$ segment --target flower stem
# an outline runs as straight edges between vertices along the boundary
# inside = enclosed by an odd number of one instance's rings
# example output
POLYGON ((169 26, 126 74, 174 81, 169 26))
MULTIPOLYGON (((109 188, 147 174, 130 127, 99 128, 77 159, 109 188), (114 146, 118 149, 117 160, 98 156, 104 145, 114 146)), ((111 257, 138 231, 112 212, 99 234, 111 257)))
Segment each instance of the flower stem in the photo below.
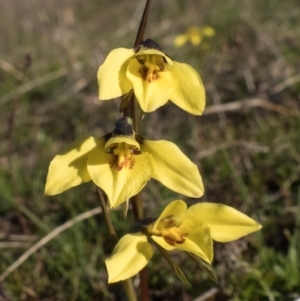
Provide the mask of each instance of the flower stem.
MULTIPOLYGON (((114 248, 118 241, 118 238, 109 215, 107 206, 102 192, 97 186, 97 190, 100 202, 100 205, 102 209, 102 213, 108 230, 109 236, 110 241, 112 249, 114 248)), ((130 278, 123 281, 122 282, 128 301, 137 301, 136 295, 135 292, 132 282, 131 278, 130 278)))
MULTIPOLYGON (((124 116, 130 117, 133 121, 133 125, 135 133, 137 134, 139 133, 141 116, 141 111, 138 104, 136 99, 134 93, 131 93, 131 99, 128 104, 124 111, 124 116)), ((146 26, 151 4, 151 0, 147 0, 139 27, 134 45, 135 50, 137 49, 144 37, 146 26)), ((145 268, 139 272, 140 280, 140 292, 142 301, 150 301, 149 291, 148 284, 148 276, 147 269, 145 268)), ((143 218, 143 205, 142 201, 141 192, 131 198, 131 203, 135 219, 136 220, 143 218)))
POLYGON ((147 0, 144 10, 143 14, 139 27, 136 38, 134 45, 134 48, 138 47, 141 41, 143 40, 146 27, 147 23, 147 21, 150 9, 151 1, 152 0, 147 0))
MULTIPOLYGON (((139 134, 140 122, 141 119, 140 116, 141 111, 134 95, 134 93, 132 93, 131 100, 128 106, 128 112, 126 109, 124 112, 124 116, 128 116, 132 118, 134 130, 136 134, 139 134)), ((139 27, 136 37, 134 45, 134 49, 135 48, 139 46, 141 41, 143 40, 146 28, 148 16, 150 10, 151 0, 147 0, 146 3, 139 27)), ((142 199, 140 193, 139 193, 131 199, 131 201, 136 220, 139 219, 143 218, 143 212, 142 199)))
POLYGON ((97 186, 98 197, 99 195, 100 204, 102 211, 103 216, 108 230, 110 243, 112 248, 114 248, 118 241, 118 239, 113 225, 109 215, 108 212, 108 210, 104 196, 101 190, 97 186))
POLYGON ((144 301, 151 301, 150 295, 149 294, 148 277, 148 271, 147 267, 145 267, 139 272, 140 282, 140 286, 141 300, 144 301))
MULTIPOLYGON (((141 111, 133 93, 132 94, 132 98, 130 102, 128 111, 124 110, 124 115, 127 113, 132 118, 135 132, 137 134, 139 133, 141 116, 141 111)), ((147 0, 142 17, 139 27, 134 45, 134 48, 137 49, 144 37, 146 26, 151 4, 151 0, 147 0)), ((149 289, 148 284, 148 273, 146 267, 139 272, 140 282, 140 292, 142 301, 150 301, 149 289)), ((131 198, 131 202, 133 211, 134 212, 135 220, 142 219, 143 217, 143 205, 142 201, 141 192, 135 196, 131 198)))
POLYGON ((143 205, 141 193, 138 193, 138 194, 132 197, 131 200, 132 209, 134 214, 135 220, 142 219, 144 214, 143 213, 143 208, 142 203, 143 205))
MULTIPOLYGON (((139 107, 138 103, 135 97, 134 93, 131 93, 131 98, 127 106, 124 110, 123 116, 130 117, 133 121, 133 125, 135 133, 137 134, 139 133, 141 116, 141 111, 139 107)), ((144 37, 146 26, 151 4, 151 0, 147 0, 139 27, 134 45, 134 49, 137 50, 137 49, 144 37)), ((149 291, 148 284, 148 276, 147 269, 145 268, 139 272, 140 280, 140 292, 142 301, 150 301, 149 291)), ((135 219, 136 220, 143 218, 143 205, 142 201, 141 192, 131 198, 131 203, 135 219)))

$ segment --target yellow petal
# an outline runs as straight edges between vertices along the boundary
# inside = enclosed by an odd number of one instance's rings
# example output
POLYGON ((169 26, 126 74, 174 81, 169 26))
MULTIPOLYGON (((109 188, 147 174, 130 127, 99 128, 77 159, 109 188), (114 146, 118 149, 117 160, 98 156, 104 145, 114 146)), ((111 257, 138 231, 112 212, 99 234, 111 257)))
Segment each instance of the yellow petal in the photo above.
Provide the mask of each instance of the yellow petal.
POLYGON ((164 220, 172 218, 176 222, 172 225, 168 225, 171 227, 178 227, 178 231, 185 237, 185 241, 182 243, 176 243, 175 245, 171 245, 165 241, 163 237, 152 235, 151 238, 161 246, 165 249, 170 251, 176 249, 192 253, 200 257, 207 262, 211 262, 213 258, 213 249, 212 240, 209 227, 195 215, 187 215, 187 211, 188 212, 186 203, 181 200, 175 200, 168 205, 156 221, 153 226, 153 232, 163 230, 168 230, 167 225, 164 224, 164 220))
POLYGON ((176 244, 177 249, 185 251, 190 252, 200 257, 207 262, 211 262, 213 258, 213 243, 210 230, 208 226, 204 223, 196 216, 190 216, 186 215, 179 227, 182 232, 187 234, 185 241, 181 244, 176 244))
POLYGON ((143 79, 139 71, 142 66, 136 59, 130 61, 126 74, 128 78, 132 83, 135 95, 141 107, 144 112, 151 112, 164 105, 171 97, 173 93, 175 88, 174 83, 174 79, 171 73, 166 66, 165 70, 158 73, 159 78, 149 83, 147 80, 143 79))
POLYGON ((192 67, 188 65, 183 63, 179 63, 174 61, 172 66, 169 67, 173 75, 177 80, 174 84, 177 88, 171 98, 171 101, 184 110, 192 114, 197 115, 201 115, 205 107, 205 90, 201 79, 199 75, 192 67))
POLYGON ((194 33, 190 35, 190 40, 193 45, 195 45, 195 46, 200 44, 202 40, 202 37, 198 34, 200 33, 194 33))
POLYGON ((193 34, 199 34, 203 31, 202 30, 200 27, 196 26, 191 26, 191 28, 190 26, 186 32, 187 35, 189 36, 193 34))
POLYGON ((215 30, 211 27, 204 27, 203 30, 203 34, 208 37, 211 37, 215 35, 215 30))
POLYGON ((214 240, 221 242, 226 242, 234 240, 251 233, 257 231, 261 229, 261 225, 246 215, 231 207, 224 205, 220 204, 208 203, 199 203, 188 208, 187 216, 192 215, 207 224, 207 225, 211 230, 211 235, 214 240))
POLYGON ((139 233, 133 234, 128 234, 121 238, 121 239, 116 246, 111 257, 107 258, 105 262, 108 272, 108 282, 111 283, 124 280, 130 278, 136 274, 145 267, 151 258, 153 254, 152 247, 148 241, 146 236, 139 233))
POLYGON ((185 43, 186 45, 187 40, 187 36, 184 34, 180 35, 179 35, 175 38, 174 42, 174 46, 178 48, 184 45, 185 43))
POLYGON ((176 248, 176 247, 171 245, 167 243, 163 237, 155 236, 151 236, 152 239, 163 248, 169 251, 175 250, 176 248))
POLYGON ((161 221, 162 220, 168 217, 172 216, 175 218, 177 223, 180 224, 186 213, 187 207, 186 203, 184 201, 180 200, 175 200, 173 201, 167 205, 159 217, 158 217, 153 226, 153 231, 154 231, 158 228, 161 221))
POLYGON ((61 152, 54 158, 50 164, 46 182, 45 194, 49 195, 53 195, 58 194, 70 188, 91 180, 91 178, 87 170, 86 161, 87 163, 87 158, 91 151, 97 147, 104 147, 105 142, 105 138, 97 139, 93 137, 89 137, 87 138, 79 139, 73 142, 66 150, 61 152))
POLYGON ((111 51, 104 62, 100 67, 97 74, 99 86, 99 96, 100 100, 108 100, 114 98, 119 97, 129 92, 132 88, 131 82, 127 79, 126 74, 127 67, 130 60, 134 58, 134 50, 132 49, 119 48, 111 51))
POLYGON ((89 173, 95 184, 103 189, 107 195, 111 209, 126 201, 129 198, 135 195, 146 185, 147 181, 151 178, 154 168, 152 157, 148 154, 132 155, 133 162, 134 164, 132 168, 124 167, 120 170, 110 164, 114 160, 115 156, 104 151, 104 149, 97 148, 89 155, 87 163, 89 173))
POLYGON ((155 166, 155 171, 152 177, 171 189, 181 194, 191 197, 199 197, 203 195, 204 189, 201 177, 197 166, 188 159, 175 144, 164 140, 156 141, 144 140, 141 144, 141 152, 148 152, 153 158, 155 166))
POLYGON ((135 55, 135 56, 144 55, 159 55, 165 58, 165 59, 169 65, 172 65, 173 63, 172 59, 164 53, 156 49, 149 48, 147 49, 141 48, 135 55))
MULTIPOLYGON (((182 244, 177 243, 173 245, 168 244, 163 237, 155 236, 150 236, 153 240, 166 250, 171 251, 176 249, 192 253, 198 256, 207 262, 211 263, 213 256, 213 246, 212 239, 210 234, 210 230, 204 223, 198 222, 197 227, 192 223, 195 228, 189 229, 190 231, 185 239, 185 240, 182 244)), ((188 221, 183 225, 185 225, 190 221, 188 221)))
POLYGON ((126 136, 117 136, 109 139, 105 145, 105 149, 112 147, 115 145, 123 142, 131 146, 133 146, 138 149, 140 149, 139 143, 133 138, 126 136))

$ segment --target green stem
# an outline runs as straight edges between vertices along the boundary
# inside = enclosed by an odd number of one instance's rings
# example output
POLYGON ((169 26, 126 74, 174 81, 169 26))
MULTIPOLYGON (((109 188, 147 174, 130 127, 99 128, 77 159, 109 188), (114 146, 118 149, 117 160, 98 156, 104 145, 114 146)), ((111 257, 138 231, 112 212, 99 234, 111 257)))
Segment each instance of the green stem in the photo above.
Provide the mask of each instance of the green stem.
POLYGON ((104 218, 108 230, 109 236, 109 238, 112 249, 114 248, 118 241, 118 238, 111 220, 109 215, 108 213, 108 209, 106 203, 105 198, 100 188, 96 187, 100 202, 100 205, 102 210, 102 214, 104 218))
MULTIPOLYGON (((100 205, 102 209, 102 213, 108 230, 109 236, 110 241, 112 249, 114 248, 118 241, 118 238, 114 229, 113 224, 109 215, 108 210, 104 196, 101 190, 97 187, 97 190, 100 202, 100 205)), ((122 282, 128 301, 137 301, 137 300, 134 288, 132 282, 131 278, 128 279, 123 281, 122 282)))
POLYGON ((132 111, 132 117, 134 125, 134 130, 136 134, 139 134, 140 127, 140 123, 141 117, 140 119, 141 113, 140 115, 141 111, 139 105, 134 95, 134 98, 132 102, 131 101, 132 111))
POLYGON ((143 205, 141 193, 138 193, 138 194, 132 197, 131 200, 132 209, 133 211, 135 220, 142 219, 144 215, 143 212, 143 208, 142 203, 143 205))
POLYGON ((131 278, 125 280, 123 280, 122 283, 125 290, 126 295, 128 299, 128 301, 137 301, 137 300, 134 288, 132 282, 131 278))

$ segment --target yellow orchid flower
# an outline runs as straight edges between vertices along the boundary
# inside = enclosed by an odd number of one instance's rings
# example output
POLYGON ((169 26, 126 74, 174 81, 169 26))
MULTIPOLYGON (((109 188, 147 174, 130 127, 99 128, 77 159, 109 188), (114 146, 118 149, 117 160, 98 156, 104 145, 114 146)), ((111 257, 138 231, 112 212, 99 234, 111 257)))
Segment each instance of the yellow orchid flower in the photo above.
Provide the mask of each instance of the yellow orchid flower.
POLYGON ((152 178, 156 179, 169 188, 181 194, 192 197, 199 197, 203 194, 204 190, 201 177, 198 170, 197 166, 188 159, 175 144, 164 140, 156 141, 147 140, 139 136, 134 138, 132 127, 129 118, 124 117, 116 123, 116 128, 112 134, 108 134, 100 138, 89 137, 77 140, 70 145, 70 147, 60 153, 54 158, 50 164, 46 183, 45 192, 48 195, 53 195, 61 193, 73 187, 92 180, 98 186, 107 194, 108 200, 111 208, 118 206, 129 198, 137 194, 146 184, 152 178), (122 124, 123 129, 118 128, 122 124))
POLYGON ((106 259, 106 265, 109 277, 108 282, 111 283, 123 280, 133 276, 146 266, 153 254, 152 247, 148 240, 153 240, 163 248, 170 251, 177 249, 194 254, 210 264, 213 258, 213 245, 212 240, 226 242, 234 240, 251 233, 259 230, 261 226, 251 218, 231 207, 225 205, 212 203, 199 203, 188 208, 185 202, 181 200, 175 200, 168 205, 157 219, 146 219, 140 222, 139 232, 134 233, 130 233, 121 238, 110 257, 106 259))
POLYGON ((128 93, 133 89, 136 98, 144 112, 151 112, 164 105, 170 100, 185 111, 195 115, 201 115, 205 106, 205 91, 199 74, 190 66, 186 64, 174 61, 164 53, 158 44, 148 38, 143 42, 136 52, 132 49, 119 48, 111 51, 104 62, 100 67, 98 71, 99 93, 100 100, 107 100, 118 97, 128 93))
POLYGON ((195 46, 199 45, 205 37, 211 37, 215 35, 215 30, 211 27, 207 26, 205 27, 201 27, 193 26, 188 28, 185 34, 178 35, 175 39, 174 42, 174 46, 179 48, 188 42, 190 42, 195 46))

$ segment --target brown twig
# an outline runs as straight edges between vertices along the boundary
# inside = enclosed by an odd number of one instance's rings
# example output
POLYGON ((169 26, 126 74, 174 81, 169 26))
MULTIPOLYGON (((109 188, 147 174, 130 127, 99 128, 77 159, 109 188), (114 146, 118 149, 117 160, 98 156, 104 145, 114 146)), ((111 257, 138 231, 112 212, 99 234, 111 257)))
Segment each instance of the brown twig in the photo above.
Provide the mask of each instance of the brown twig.
POLYGON ((230 142, 226 142, 212 147, 208 149, 202 151, 197 154, 196 159, 200 160, 204 158, 212 155, 224 149, 226 149, 232 147, 241 147, 249 149, 255 152, 262 152, 266 153, 270 151, 269 147, 264 145, 260 145, 256 143, 249 141, 234 141, 230 142))
POLYGON ((8 62, 2 59, 0 61, 0 68, 13 76, 19 81, 22 82, 25 78, 26 80, 28 79, 25 74, 16 68, 8 62))
POLYGON ((281 82, 276 85, 270 89, 270 93, 272 94, 276 94, 281 92, 285 90, 287 88, 299 82, 300 82, 300 74, 293 74, 295 75, 286 78, 281 82))
POLYGON ((207 107, 204 112, 203 115, 207 115, 216 114, 220 112, 234 112, 244 110, 249 110, 250 108, 257 107, 261 107, 268 110, 276 112, 283 115, 290 115, 299 116, 300 112, 295 110, 289 109, 283 106, 274 104, 269 101, 259 98, 254 98, 250 99, 238 100, 236 101, 224 104, 215 105, 207 107))

